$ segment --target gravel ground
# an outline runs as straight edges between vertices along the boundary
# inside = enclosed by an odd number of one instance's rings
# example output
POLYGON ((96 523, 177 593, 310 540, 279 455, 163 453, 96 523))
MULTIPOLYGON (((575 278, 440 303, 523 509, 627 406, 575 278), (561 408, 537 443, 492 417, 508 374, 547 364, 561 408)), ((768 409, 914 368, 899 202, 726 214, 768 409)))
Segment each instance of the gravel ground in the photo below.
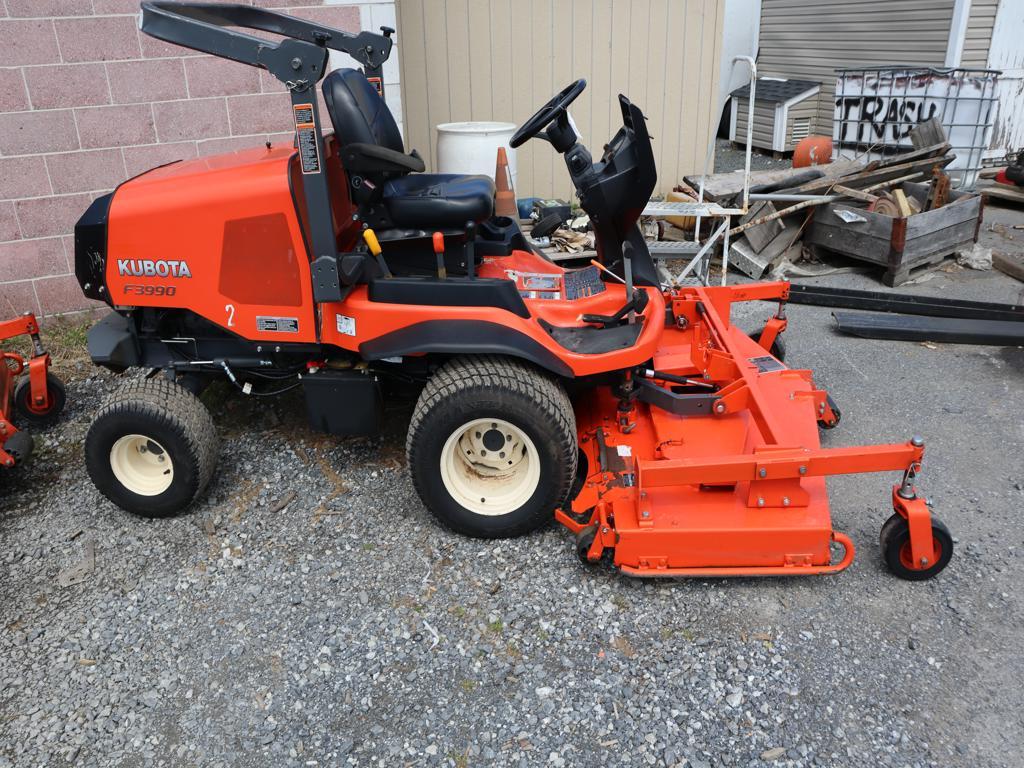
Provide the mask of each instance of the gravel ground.
MULTIPOLYGON (((861 548, 852 568, 832 578, 644 582, 578 564, 568 534, 557 527, 514 541, 479 542, 444 532, 429 519, 404 472, 403 443, 409 408, 396 407, 380 440, 342 440, 308 431, 298 399, 258 404, 221 388, 207 393, 223 439, 219 472, 203 502, 189 515, 159 522, 129 518, 100 497, 85 476, 81 448, 91 415, 118 381, 83 362, 65 364, 70 403, 65 422, 41 437, 32 464, 2 477, 0 617, 0 766, 494 765, 499 766, 1019 766, 1024 764, 1024 592, 1024 543, 1021 538, 1023 350, 855 340, 832 332, 828 309, 793 306, 788 340, 790 364, 812 367, 843 408, 843 425, 823 438, 828 446, 926 436, 929 451, 921 484, 958 540, 958 551, 947 571, 929 583, 903 583, 885 572, 876 545, 893 476, 842 477, 830 483, 834 520, 861 548), (78 584, 61 587, 58 579, 92 547, 95 565, 78 584)), ((1021 286, 998 274, 955 271, 909 290, 1009 302, 1021 286)), ((841 274, 829 284, 878 288, 873 278, 841 274)), ((739 320, 753 327, 769 308, 748 305, 739 320)))
MULTIPOLYGON (((742 144, 738 146, 733 145, 731 141, 724 139, 716 139, 714 172, 719 173, 739 170, 744 168, 745 162, 745 150, 742 144)), ((791 158, 775 159, 772 154, 761 152, 755 149, 751 154, 751 170, 776 170, 791 167, 792 163, 791 158)))

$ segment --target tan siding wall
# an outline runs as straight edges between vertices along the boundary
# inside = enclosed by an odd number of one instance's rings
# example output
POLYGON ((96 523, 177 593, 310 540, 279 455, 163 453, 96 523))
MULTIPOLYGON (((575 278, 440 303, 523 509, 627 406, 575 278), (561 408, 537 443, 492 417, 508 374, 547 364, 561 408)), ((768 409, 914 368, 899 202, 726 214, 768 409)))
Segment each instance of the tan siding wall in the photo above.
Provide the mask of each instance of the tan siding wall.
MULTIPOLYGON (((753 146, 772 150, 776 102, 757 101, 755 92, 755 100, 753 134, 753 146)), ((746 144, 746 125, 749 99, 737 99, 737 122, 736 139, 739 144, 746 144)))
POLYGON ((983 69, 987 67, 989 48, 996 16, 1000 0, 972 0, 961 62, 961 67, 983 69))
POLYGON ((954 4, 954 0, 843 0, 763 0, 759 43, 758 74, 762 76, 779 76, 821 81, 822 89, 815 132, 831 135, 832 127, 836 68, 901 64, 920 66, 940 66, 944 64, 954 4))
MULTIPOLYGON (((570 109, 584 140, 596 156, 622 123, 616 95, 623 92, 646 113, 659 167, 659 191, 669 190, 686 174, 701 170, 710 134, 717 128, 717 84, 725 0, 410 0, 399 0, 396 42, 401 53, 404 120, 407 146, 419 149, 430 169, 436 168, 436 125, 449 121, 498 120, 520 124, 574 78, 585 77, 589 86, 570 109)), ((563 161, 547 143, 532 140, 518 150, 518 195, 570 197, 572 190, 563 161)))

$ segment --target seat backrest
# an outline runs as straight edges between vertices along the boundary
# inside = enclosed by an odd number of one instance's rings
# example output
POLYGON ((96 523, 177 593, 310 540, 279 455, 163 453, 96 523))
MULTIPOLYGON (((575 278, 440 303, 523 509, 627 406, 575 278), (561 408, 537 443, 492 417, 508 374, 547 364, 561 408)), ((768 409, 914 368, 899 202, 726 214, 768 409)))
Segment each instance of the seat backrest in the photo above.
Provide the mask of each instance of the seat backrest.
POLYGON ((364 74, 352 68, 343 68, 334 71, 323 80, 322 89, 336 136, 342 146, 353 143, 361 143, 378 145, 404 154, 404 144, 393 115, 374 87, 367 80, 364 74))

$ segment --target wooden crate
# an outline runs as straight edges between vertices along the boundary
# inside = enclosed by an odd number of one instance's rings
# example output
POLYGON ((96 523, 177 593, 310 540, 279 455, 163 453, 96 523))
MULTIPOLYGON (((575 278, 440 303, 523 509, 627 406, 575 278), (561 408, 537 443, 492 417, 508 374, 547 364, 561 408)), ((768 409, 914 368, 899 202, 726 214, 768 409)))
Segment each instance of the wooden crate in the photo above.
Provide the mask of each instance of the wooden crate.
MULTIPOLYGON (((906 217, 894 218, 838 202, 819 206, 804 236, 804 243, 833 251, 852 258, 879 265, 885 268, 882 282, 891 287, 906 281, 914 270, 937 263, 955 252, 976 242, 982 217, 983 203, 980 196, 972 193, 951 191, 948 204, 940 208, 906 217), (842 210, 848 210, 864 218, 864 222, 845 223, 836 212, 842 210)), ((923 205, 930 185, 908 183, 903 186, 906 194, 915 198, 923 205)))

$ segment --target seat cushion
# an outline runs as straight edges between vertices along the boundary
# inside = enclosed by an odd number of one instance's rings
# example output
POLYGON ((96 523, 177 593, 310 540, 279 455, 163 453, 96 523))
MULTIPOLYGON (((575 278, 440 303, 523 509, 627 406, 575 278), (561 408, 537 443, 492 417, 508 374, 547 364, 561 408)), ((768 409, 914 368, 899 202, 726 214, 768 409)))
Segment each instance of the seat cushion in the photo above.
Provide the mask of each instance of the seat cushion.
POLYGON ((494 206, 495 184, 489 176, 481 175, 411 174, 386 182, 383 192, 383 201, 391 218, 397 227, 429 229, 464 226, 469 220, 478 223, 492 216, 494 206))
POLYGON ((375 89, 367 80, 365 75, 357 70, 345 68, 334 71, 323 80, 322 89, 326 105, 337 136, 342 145, 357 143, 372 144, 399 152, 404 153, 403 141, 393 116, 386 104, 375 89))

